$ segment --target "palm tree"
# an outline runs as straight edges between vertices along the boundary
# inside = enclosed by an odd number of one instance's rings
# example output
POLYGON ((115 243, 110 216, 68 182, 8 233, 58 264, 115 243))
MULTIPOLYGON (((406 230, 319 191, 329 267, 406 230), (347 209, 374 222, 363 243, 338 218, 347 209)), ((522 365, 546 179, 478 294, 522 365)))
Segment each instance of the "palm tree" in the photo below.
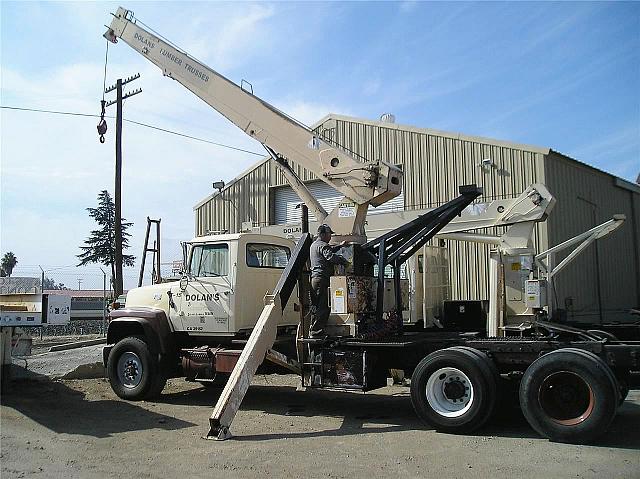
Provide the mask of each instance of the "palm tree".
POLYGON ((5 253, 0 262, 0 276, 7 277, 11 276, 12 272, 18 261, 16 257, 13 252, 5 253))

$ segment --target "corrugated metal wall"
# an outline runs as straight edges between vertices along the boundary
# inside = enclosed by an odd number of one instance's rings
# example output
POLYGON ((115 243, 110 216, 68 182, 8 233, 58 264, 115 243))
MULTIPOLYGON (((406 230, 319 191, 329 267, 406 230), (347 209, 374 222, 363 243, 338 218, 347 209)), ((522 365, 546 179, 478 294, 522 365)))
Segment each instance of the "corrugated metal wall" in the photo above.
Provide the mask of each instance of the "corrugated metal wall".
POLYGON ((233 233, 240 231, 241 223, 247 221, 251 221, 264 224, 268 222, 269 214, 269 187, 272 176, 269 163, 265 162, 258 165, 243 176, 238 178, 229 184, 222 192, 195 208, 195 226, 196 236, 206 235, 209 231, 226 231, 233 233))
MULTIPOLYGON (((301 209, 296 207, 301 201, 291 186, 286 185, 274 188, 271 191, 275 208, 273 217, 275 224, 292 224, 301 222, 301 209)), ((321 181, 313 181, 305 183, 311 193, 319 202, 324 209, 328 212, 333 210, 344 196, 329 185, 321 181)), ((367 215, 372 215, 395 211, 404 211, 404 191, 401 194, 377 207, 369 206, 367 215)), ((315 216, 309 212, 309 221, 316 221, 315 216)))
MULTIPOLYGON (((544 181, 544 155, 548 150, 532 147, 518 146, 496 141, 381 123, 356 121, 342 117, 336 117, 325 122, 322 126, 326 131, 331 131, 334 141, 365 157, 403 165, 405 203, 406 209, 435 207, 459 195, 458 186, 474 183, 483 187, 485 193, 480 201, 517 196, 531 183, 544 181), (494 165, 488 167, 479 166, 482 159, 490 159, 494 165)), ((488 299, 488 246, 460 242, 448 241, 451 262, 452 297, 456 299, 488 299)), ((538 248, 547 248, 546 224, 537 226, 535 242, 538 248)), ((486 229, 490 235, 496 232, 486 229)))
MULTIPOLYGON (((371 122, 338 116, 331 116, 314 130, 356 154, 369 159, 378 159, 394 164, 401 164, 405 173, 404 195, 406 208, 424 208, 437 206, 457 196, 459 185, 475 183, 484 188, 485 194, 482 200, 517 196, 531 183, 544 181, 544 155, 548 150, 496 141, 378 122, 371 122), (490 159, 494 165, 488 167, 478 166, 483 159, 490 159)), ((275 220, 268 186, 286 185, 285 179, 270 160, 260 165, 224 190, 222 195, 217 196, 196 208, 196 235, 202 235, 209 231, 221 230, 238 231, 242 222, 250 220, 264 224, 275 220)), ((454 242, 450 243, 453 298, 459 299, 486 299, 488 295, 488 246, 454 242)), ((545 249, 548 243, 546 225, 538 225, 536 233, 536 246, 545 249)), ((314 175, 292 162, 293 169, 305 181, 316 179, 314 175)))
MULTIPOLYGON (((599 296, 601 300, 603 321, 630 320, 629 309, 640 305, 640 218, 638 214, 640 207, 640 193, 633 192, 633 184, 628 189, 616 185, 616 178, 552 151, 545 161, 547 184, 558 200, 555 210, 549 219, 550 245, 555 245, 606 221, 618 213, 625 214, 627 219, 624 225, 610 235, 594 243, 557 276, 556 291, 559 307, 567 310, 567 318, 571 320, 597 323, 600 319, 599 296)), ((556 258, 556 264, 565 257, 566 253, 556 258)))

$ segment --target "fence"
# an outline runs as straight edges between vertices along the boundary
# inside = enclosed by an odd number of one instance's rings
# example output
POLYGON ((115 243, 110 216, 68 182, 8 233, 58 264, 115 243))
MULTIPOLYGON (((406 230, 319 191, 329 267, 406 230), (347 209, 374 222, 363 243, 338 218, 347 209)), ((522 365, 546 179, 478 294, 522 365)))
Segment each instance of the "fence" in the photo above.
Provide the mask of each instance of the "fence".
MULTIPOLYGON (((17 264, 12 273, 12 277, 29 277, 44 278, 44 291, 53 290, 63 290, 72 297, 70 323, 66 325, 45 325, 41 327, 24 328, 26 334, 33 337, 43 336, 77 336, 105 334, 107 306, 114 301, 111 279, 111 272, 109 268, 96 266, 84 267, 66 266, 60 267, 17 264)), ((182 255, 179 241, 163 240, 162 249, 161 275, 164 279, 178 276, 182 266, 182 255)), ((123 269, 123 283, 125 292, 138 286, 140 272, 139 267, 141 257, 136 257, 137 266, 123 269)), ((151 284, 152 271, 154 266, 151 252, 146 259, 143 277, 143 285, 151 284)))

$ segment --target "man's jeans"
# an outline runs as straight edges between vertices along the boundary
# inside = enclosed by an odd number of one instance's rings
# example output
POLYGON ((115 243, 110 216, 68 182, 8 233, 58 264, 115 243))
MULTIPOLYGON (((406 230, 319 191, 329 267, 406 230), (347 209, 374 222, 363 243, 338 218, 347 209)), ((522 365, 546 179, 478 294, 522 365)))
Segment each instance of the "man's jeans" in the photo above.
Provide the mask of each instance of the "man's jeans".
POLYGON ((312 332, 321 332, 326 326, 330 311, 328 304, 328 294, 329 280, 323 278, 315 277, 311 279, 311 292, 310 292, 312 304, 312 323, 310 328, 312 332))

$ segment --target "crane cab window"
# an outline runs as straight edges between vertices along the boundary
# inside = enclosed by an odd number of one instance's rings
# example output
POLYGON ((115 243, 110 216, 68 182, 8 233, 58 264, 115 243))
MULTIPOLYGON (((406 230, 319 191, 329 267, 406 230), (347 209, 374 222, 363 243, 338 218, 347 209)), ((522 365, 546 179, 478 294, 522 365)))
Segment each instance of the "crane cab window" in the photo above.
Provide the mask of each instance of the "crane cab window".
POLYGON ((194 245, 192 249, 190 267, 190 271, 191 275, 198 277, 227 276, 229 268, 229 250, 227 244, 204 244, 202 245, 194 245))
POLYGON ((248 243, 246 247, 246 263, 248 267, 265 268, 272 268, 285 269, 291 254, 290 249, 284 246, 268 244, 248 243))

